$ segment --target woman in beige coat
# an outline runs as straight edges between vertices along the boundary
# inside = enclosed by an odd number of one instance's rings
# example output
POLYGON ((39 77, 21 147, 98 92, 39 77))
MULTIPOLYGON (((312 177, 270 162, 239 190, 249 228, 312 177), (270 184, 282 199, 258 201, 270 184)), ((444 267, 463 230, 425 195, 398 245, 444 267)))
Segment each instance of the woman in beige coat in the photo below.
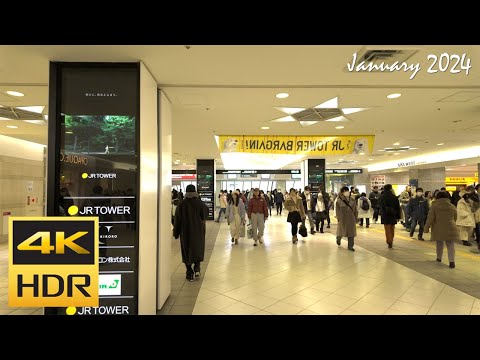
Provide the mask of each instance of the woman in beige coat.
POLYGON ((458 228, 459 234, 462 241, 463 245, 468 246, 472 245, 469 241, 475 226, 475 221, 470 202, 468 199, 469 192, 468 194, 465 190, 461 190, 459 194, 461 198, 457 204, 457 211, 458 215, 456 223, 458 228))
POLYGON ((342 237, 348 237, 348 249, 354 252, 354 238, 356 235, 356 225, 358 217, 358 213, 357 206, 354 196, 350 194, 348 187, 342 187, 341 191, 336 201, 335 206, 335 215, 338 221, 337 228, 336 238, 337 238, 336 244, 340 246, 342 237))
POLYGON ((289 197, 287 197, 283 206, 290 212, 288 213, 287 222, 291 222, 292 243, 295 244, 298 242, 297 231, 298 233, 298 224, 303 222, 305 220, 306 216, 304 209, 302 198, 298 196, 294 188, 291 188, 289 197))
POLYGON ((432 228, 431 240, 436 241, 437 261, 441 262, 443 253, 444 241, 446 245, 448 254, 449 265, 450 269, 455 267, 455 249, 454 242, 460 240, 460 238, 456 223, 457 219, 457 210, 451 202, 447 193, 443 191, 437 193, 434 203, 433 201, 428 214, 425 226, 425 230, 432 228))

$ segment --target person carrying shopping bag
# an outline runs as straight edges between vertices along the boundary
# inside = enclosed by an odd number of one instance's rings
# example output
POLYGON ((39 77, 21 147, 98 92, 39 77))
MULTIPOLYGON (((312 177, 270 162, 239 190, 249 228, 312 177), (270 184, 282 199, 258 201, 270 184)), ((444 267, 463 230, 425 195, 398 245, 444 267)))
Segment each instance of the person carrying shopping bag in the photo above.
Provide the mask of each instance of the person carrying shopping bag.
POLYGON ((305 220, 306 216, 303 204, 302 197, 298 196, 296 190, 291 187, 289 197, 285 201, 284 207, 289 211, 287 221, 291 223, 292 243, 295 244, 298 242, 297 232, 298 234, 298 224, 303 222, 305 220))

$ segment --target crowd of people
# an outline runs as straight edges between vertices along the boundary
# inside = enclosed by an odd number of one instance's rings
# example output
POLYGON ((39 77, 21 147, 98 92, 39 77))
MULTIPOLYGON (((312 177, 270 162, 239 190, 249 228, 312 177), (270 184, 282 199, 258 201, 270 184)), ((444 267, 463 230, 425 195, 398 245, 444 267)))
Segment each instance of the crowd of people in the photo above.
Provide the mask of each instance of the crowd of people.
MULTIPOLYGON (((441 262, 445 244, 447 248, 450 269, 455 267, 455 241, 461 241, 464 246, 471 246, 474 237, 477 242, 478 253, 480 250, 480 208, 479 193, 480 186, 459 187, 452 195, 444 187, 433 192, 417 188, 414 195, 409 185, 397 196, 394 191, 392 185, 388 184, 381 188, 374 186, 368 196, 354 187, 343 186, 338 194, 326 192, 322 186, 314 193, 308 185, 302 190, 293 188, 288 192, 275 189, 266 193, 258 188, 253 188, 249 191, 231 191, 221 190, 219 196, 220 208, 216 222, 226 219, 230 230, 232 246, 238 244, 240 238, 252 237, 254 247, 263 244, 265 223, 272 214, 272 208, 276 209, 276 214, 281 217, 284 207, 288 212, 287 221, 291 226, 292 244, 297 244, 299 232, 304 238, 308 236, 306 225, 307 218, 311 235, 324 232, 324 227, 330 228, 330 213, 332 209, 337 220, 336 239, 337 245, 341 246, 342 239, 346 237, 348 250, 353 251, 357 234, 357 226, 369 228, 372 220, 375 225, 380 217, 384 228, 387 247, 392 250, 395 233, 395 225, 400 222, 412 238, 418 225, 418 240, 424 241, 423 234, 432 230, 431 240, 436 242, 437 261, 441 262)), ((187 268, 187 279, 192 280, 200 274, 200 263, 203 259, 205 225, 208 209, 198 197, 193 185, 188 186, 186 200, 196 201, 183 201, 183 193, 172 190, 172 222, 175 238, 182 237, 182 233, 189 233, 191 237, 196 237, 203 241, 203 245, 195 248, 193 258, 188 248, 192 246, 189 241, 182 241, 182 255, 187 268), (184 229, 196 223, 197 229, 184 229)))

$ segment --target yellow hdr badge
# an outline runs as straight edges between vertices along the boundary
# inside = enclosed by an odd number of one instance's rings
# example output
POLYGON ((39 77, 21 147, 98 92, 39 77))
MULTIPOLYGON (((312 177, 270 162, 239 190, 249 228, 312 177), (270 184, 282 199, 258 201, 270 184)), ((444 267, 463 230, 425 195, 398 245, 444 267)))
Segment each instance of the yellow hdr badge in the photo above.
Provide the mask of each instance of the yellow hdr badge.
POLYGON ((99 306, 99 274, 98 267, 99 225, 97 217, 11 217, 9 221, 9 307, 64 307, 99 306))

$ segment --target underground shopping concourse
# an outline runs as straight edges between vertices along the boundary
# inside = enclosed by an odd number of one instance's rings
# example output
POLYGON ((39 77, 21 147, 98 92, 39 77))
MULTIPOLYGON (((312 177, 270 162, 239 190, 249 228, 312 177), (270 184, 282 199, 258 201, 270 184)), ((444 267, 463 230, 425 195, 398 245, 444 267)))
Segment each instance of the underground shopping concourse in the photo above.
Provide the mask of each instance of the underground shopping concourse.
POLYGON ((107 45, 0 45, 0 315, 480 315, 480 305, 480 46, 298 45, 107 45))

